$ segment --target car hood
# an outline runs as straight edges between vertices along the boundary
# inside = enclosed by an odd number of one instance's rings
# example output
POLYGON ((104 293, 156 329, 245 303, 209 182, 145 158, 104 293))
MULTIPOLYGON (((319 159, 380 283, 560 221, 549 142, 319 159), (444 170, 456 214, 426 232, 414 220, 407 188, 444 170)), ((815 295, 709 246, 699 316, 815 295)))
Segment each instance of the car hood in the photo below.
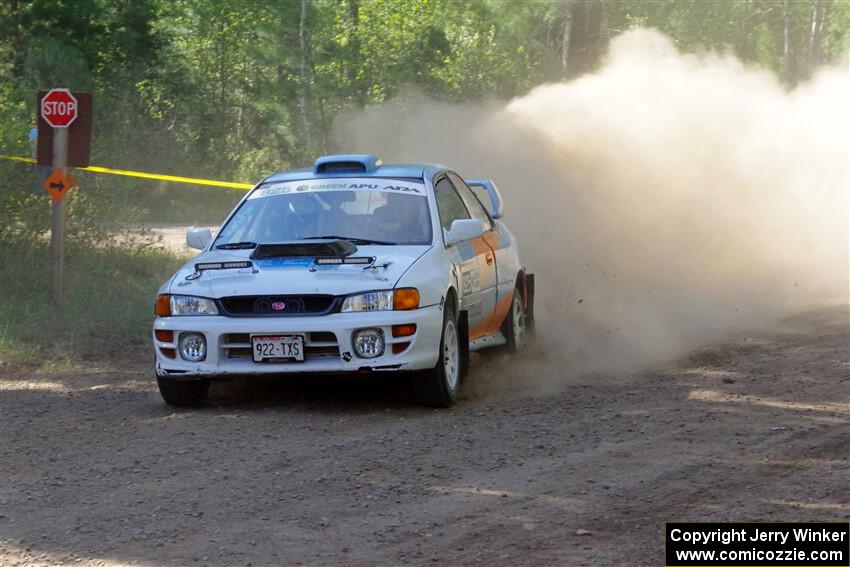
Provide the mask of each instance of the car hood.
POLYGON ((414 262, 428 250, 431 246, 359 246, 353 257, 375 257, 374 267, 364 269, 362 264, 316 266, 313 258, 289 257, 252 260, 255 268, 242 268, 205 270, 196 278, 195 263, 244 261, 250 259, 251 250, 222 251, 203 252, 182 266, 171 281, 170 293, 202 296, 216 299, 229 296, 250 295, 328 294, 341 295, 377 289, 391 289, 414 262))

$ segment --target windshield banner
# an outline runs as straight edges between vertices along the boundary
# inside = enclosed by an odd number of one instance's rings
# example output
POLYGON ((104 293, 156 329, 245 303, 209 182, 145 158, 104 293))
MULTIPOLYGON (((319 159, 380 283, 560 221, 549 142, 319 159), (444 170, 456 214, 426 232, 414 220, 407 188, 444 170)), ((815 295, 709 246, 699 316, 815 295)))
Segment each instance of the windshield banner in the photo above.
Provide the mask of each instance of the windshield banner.
POLYGON ((343 191, 385 192, 420 196, 425 197, 424 183, 419 183, 409 180, 370 178, 348 178, 344 179, 322 179, 285 182, 272 182, 261 186, 249 195, 248 199, 260 198, 285 194, 308 192, 343 191))

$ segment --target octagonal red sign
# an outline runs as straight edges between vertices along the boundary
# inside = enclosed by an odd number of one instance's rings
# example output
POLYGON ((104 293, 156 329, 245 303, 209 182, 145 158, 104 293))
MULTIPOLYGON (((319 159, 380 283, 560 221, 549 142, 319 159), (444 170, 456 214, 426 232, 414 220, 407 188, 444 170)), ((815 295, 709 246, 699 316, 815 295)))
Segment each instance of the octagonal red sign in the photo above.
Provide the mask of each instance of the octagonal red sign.
POLYGON ((55 128, 61 128, 68 127, 77 117, 79 108, 77 100, 68 89, 52 89, 41 99, 41 114, 44 120, 51 126, 55 128))

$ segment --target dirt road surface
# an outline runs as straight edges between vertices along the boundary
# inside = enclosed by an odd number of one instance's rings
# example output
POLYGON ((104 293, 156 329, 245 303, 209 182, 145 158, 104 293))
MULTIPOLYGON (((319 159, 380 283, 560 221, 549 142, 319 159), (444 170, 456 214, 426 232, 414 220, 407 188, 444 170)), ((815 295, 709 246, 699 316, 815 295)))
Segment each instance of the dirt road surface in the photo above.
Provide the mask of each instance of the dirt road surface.
MULTIPOLYGON (((175 224, 137 223, 123 226, 119 232, 113 236, 112 241, 118 244, 126 242, 152 242, 181 256, 194 255, 198 253, 186 244, 186 232, 193 225, 175 224)), ((217 232, 217 227, 210 227, 213 233, 217 232)))
POLYGON ((523 389, 523 365, 484 355, 477 357, 462 400, 454 409, 438 411, 416 407, 397 378, 299 379, 248 385, 240 383, 214 388, 212 405, 198 410, 176 410, 162 404, 153 381, 147 353, 109 365, 82 363, 76 368, 2 368, 2 491, 0 495, 0 565, 519 565, 662 565, 664 520, 850 520, 850 341, 847 306, 810 312, 787 320, 782 330, 737 339, 698 351, 677 364, 622 380, 597 380, 565 387, 558 395, 539 396, 523 389), (487 380, 494 372, 517 387, 493 391, 487 380))

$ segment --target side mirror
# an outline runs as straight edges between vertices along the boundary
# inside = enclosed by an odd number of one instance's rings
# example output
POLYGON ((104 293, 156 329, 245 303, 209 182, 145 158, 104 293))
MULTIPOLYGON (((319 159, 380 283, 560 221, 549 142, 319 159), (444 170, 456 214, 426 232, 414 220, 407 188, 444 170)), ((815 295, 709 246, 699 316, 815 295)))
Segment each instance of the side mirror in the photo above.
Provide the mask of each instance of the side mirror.
POLYGON ((445 235, 446 246, 450 246, 462 242, 474 239, 483 235, 485 231, 485 226, 482 221, 475 219, 456 219, 452 224, 449 231, 445 235))
POLYGON ((191 227, 186 234, 186 244, 190 247, 195 249, 204 250, 212 240, 212 234, 210 228, 201 228, 191 227))

